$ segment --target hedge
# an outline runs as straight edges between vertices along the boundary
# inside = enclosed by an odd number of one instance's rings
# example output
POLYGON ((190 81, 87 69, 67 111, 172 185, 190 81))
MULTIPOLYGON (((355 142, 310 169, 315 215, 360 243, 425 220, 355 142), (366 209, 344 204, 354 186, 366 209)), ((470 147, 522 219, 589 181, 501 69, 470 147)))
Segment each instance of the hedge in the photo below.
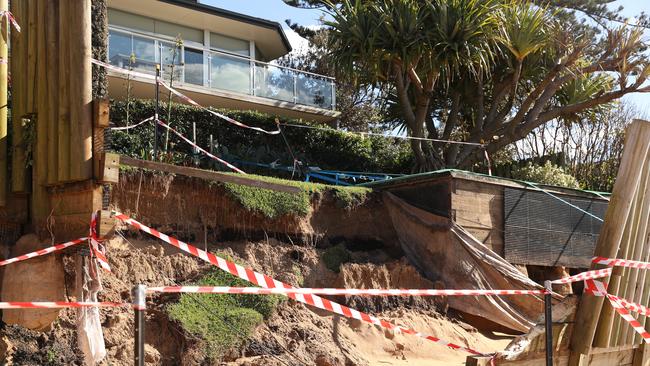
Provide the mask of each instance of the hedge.
MULTIPOLYGON (((328 131, 285 126, 282 130, 297 159, 305 165, 328 170, 335 170, 392 173, 407 173, 412 165, 412 156, 408 145, 401 140, 378 137, 368 137, 345 133, 332 129, 328 131)), ((213 151, 225 158, 265 164, 276 163, 282 166, 293 166, 293 160, 281 135, 269 135, 235 126, 196 107, 172 103, 171 126, 188 138, 192 139, 192 124, 197 123, 197 144, 208 151, 210 134, 214 137, 215 146, 213 151)), ((149 123, 127 131, 111 131, 111 149, 117 152, 136 158, 148 158, 153 148, 153 125, 149 123)), ((178 164, 191 165, 197 158, 201 167, 210 167, 221 170, 226 169, 205 156, 193 157, 192 147, 170 133, 169 153, 164 155, 163 159, 178 164)), ((217 110, 225 115, 249 125, 271 130, 276 129, 275 116, 251 111, 217 110)), ((155 107, 154 102, 149 100, 134 100, 130 106, 130 124, 134 124, 153 115, 155 107)), ((111 120, 118 126, 124 126, 126 119, 126 102, 113 101, 111 105, 111 120)), ((290 173, 243 165, 244 170, 248 172, 287 177, 290 173)), ((280 122, 323 127, 327 126, 303 121, 280 118, 280 122)), ((159 129, 161 146, 164 140, 164 127, 159 129)), ((161 115, 166 116, 166 106, 161 102, 161 115)))

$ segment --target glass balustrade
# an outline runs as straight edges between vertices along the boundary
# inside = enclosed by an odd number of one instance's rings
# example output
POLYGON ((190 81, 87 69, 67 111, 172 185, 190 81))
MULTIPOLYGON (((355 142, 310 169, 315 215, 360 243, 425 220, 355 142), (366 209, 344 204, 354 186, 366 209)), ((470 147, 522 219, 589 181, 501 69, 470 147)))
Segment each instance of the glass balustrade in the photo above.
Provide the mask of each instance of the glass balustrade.
POLYGON ((177 48, 173 42, 137 35, 121 30, 111 29, 109 41, 109 63, 120 67, 153 74, 157 63, 162 64, 161 71, 163 79, 169 81, 173 63, 173 78, 175 83, 183 83, 286 102, 334 110, 336 106, 335 97, 334 80, 327 77, 253 60, 246 57, 221 52, 204 50, 183 46, 177 48))

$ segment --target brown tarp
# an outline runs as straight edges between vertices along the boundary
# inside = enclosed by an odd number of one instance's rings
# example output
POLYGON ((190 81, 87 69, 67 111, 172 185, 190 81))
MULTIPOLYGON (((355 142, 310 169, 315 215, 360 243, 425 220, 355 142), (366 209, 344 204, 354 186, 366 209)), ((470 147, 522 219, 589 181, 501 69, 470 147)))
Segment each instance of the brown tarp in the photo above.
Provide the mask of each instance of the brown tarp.
MULTIPOLYGON (((447 289, 512 289, 519 290, 542 289, 542 287, 530 279, 509 263, 448 218, 436 215, 412 206, 390 193, 384 193, 384 200, 403 249, 408 259, 430 280, 442 282, 447 289)), ((530 328, 543 312, 543 300, 542 296, 524 295, 516 296, 455 296, 448 299, 449 306, 460 311, 490 320, 512 330, 524 332, 530 328)))

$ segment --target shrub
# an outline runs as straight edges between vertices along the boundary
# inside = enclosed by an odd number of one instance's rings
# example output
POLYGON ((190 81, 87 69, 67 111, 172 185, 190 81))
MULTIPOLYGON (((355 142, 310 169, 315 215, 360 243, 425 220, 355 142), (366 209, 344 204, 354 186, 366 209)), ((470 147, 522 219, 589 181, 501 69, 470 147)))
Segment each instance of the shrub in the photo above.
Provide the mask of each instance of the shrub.
MULTIPOLYGON (((305 166, 315 166, 329 170, 345 170, 392 173, 401 173, 408 172, 412 161, 410 149, 407 143, 401 140, 373 136, 365 137, 345 133, 335 130, 320 130, 288 127, 284 127, 283 132, 297 159, 303 162, 305 166)), ((213 135, 215 144, 214 151, 230 160, 239 159, 250 162, 269 164, 274 162, 282 166, 293 166, 293 160, 282 137, 277 135, 268 135, 235 126, 198 108, 180 104, 172 104, 171 122, 173 127, 183 135, 191 138, 193 121, 197 126, 197 144, 209 151, 209 136, 213 135)), ((121 154, 137 158, 147 157, 153 149, 153 126, 149 123, 127 131, 112 131, 112 149, 121 154)), ((249 125, 271 130, 276 129, 275 116, 251 111, 218 110, 223 114, 249 125)), ((172 134, 170 138, 170 150, 174 153, 167 158, 175 163, 192 163, 193 150, 190 146, 172 134)), ((153 115, 155 106, 152 101, 144 100, 131 101, 130 114, 130 123, 134 124, 153 115)), ((126 103, 113 101, 111 105, 111 119, 121 126, 125 125, 126 113, 126 103)), ((263 168, 246 165, 242 166, 247 172, 284 177, 291 177, 291 172, 263 168)), ((201 155, 200 160, 201 166, 225 170, 221 165, 201 155)), ((281 119, 282 122, 327 128, 327 126, 298 120, 281 119)), ((158 136, 162 136, 164 128, 160 127, 158 136)), ((166 107, 162 102, 161 111, 166 107)))
MULTIPOLYGON (((257 325, 272 315, 276 307, 284 297, 278 296, 232 295, 182 294, 177 303, 171 305, 167 308, 170 318, 179 322, 185 330, 204 340, 207 346, 206 355, 211 359, 218 359, 229 349, 241 346, 250 336, 257 325)), ((215 268, 198 281, 197 285, 214 286, 248 287, 249 283, 219 269, 215 268)))
POLYGON ((342 263, 349 262, 351 258, 350 254, 343 243, 342 243, 335 246, 333 246, 325 250, 322 255, 322 258, 326 267, 331 270, 338 273, 340 271, 340 267, 342 263))
POLYGON ((543 165, 541 166, 530 163, 523 167, 513 169, 513 178, 543 184, 579 189, 580 186, 576 178, 567 173, 564 169, 548 161, 543 165))

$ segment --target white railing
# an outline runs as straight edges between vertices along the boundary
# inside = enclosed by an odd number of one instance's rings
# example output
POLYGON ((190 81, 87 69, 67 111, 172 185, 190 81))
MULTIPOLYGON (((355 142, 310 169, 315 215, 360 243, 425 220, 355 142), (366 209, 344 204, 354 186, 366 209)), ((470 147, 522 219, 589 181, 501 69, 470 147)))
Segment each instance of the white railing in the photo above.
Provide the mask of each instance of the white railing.
MULTIPOLYGON (((334 78, 255 60, 247 57, 220 51, 201 49, 183 45, 176 49, 177 54, 174 60, 174 82, 189 84, 292 103, 336 110, 335 82, 334 78)), ((109 62, 123 68, 129 68, 154 74, 156 64, 160 63, 163 78, 169 80, 172 61, 172 53, 175 47, 172 41, 148 35, 111 28, 109 42, 109 62)))

